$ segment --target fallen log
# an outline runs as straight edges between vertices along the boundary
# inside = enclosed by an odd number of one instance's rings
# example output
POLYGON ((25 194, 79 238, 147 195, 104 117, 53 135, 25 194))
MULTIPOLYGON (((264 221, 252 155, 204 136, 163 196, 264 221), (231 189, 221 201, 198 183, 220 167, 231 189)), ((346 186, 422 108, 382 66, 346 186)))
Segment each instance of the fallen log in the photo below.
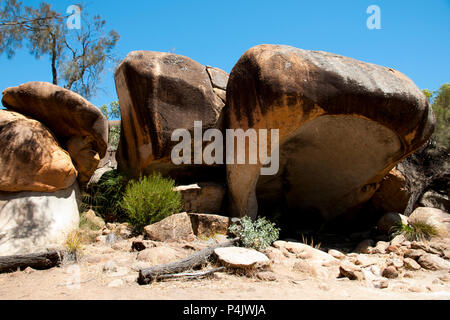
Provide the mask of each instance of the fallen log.
POLYGON ((139 270, 138 284, 147 284, 165 275, 171 275, 195 268, 207 263, 208 259, 213 253, 216 248, 233 246, 237 242, 238 238, 214 245, 199 251, 188 257, 178 261, 166 264, 154 266, 147 268, 139 270))
POLYGON ((0 256, 0 273, 10 272, 14 272, 18 270, 18 269, 22 270, 28 267, 39 270, 48 269, 60 265, 63 256, 62 252, 58 251, 52 251, 48 252, 38 253, 19 255, 5 256, 0 256))
POLYGON ((188 272, 172 274, 167 274, 158 276, 157 280, 163 280, 168 279, 179 278, 196 279, 205 277, 214 273, 217 272, 225 270, 225 267, 219 267, 217 268, 193 272, 188 272))

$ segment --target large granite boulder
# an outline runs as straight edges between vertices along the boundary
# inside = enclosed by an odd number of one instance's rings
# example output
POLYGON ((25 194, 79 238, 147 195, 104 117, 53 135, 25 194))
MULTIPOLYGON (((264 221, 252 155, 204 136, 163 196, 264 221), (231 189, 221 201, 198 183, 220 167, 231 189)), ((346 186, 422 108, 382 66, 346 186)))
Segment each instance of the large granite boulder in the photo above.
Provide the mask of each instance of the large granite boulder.
POLYGON ((65 150, 61 148, 58 142, 50 131, 40 122, 26 117, 17 113, 4 110, 0 110, 0 166, 1 170, 0 179, 0 191, 12 192, 21 191, 35 191, 52 192, 70 187, 75 182, 77 175, 77 171, 73 165, 70 156, 65 150))
POLYGON ((46 82, 29 82, 16 87, 7 88, 3 92, 2 104, 7 108, 28 116, 41 122, 53 132, 60 142, 68 151, 79 173, 78 180, 83 183, 87 182, 97 167, 100 160, 105 156, 108 138, 108 123, 101 111, 81 96, 71 91, 46 82))
MULTIPOLYGON (((198 178, 201 173, 207 178, 209 174, 204 170, 204 166, 184 164, 177 166, 172 163, 171 158, 172 147, 179 143, 170 139, 175 129, 187 129, 194 138, 194 121, 202 121, 203 130, 221 127, 221 113, 224 103, 214 91, 212 82, 205 66, 187 57, 170 53, 143 51, 130 52, 115 72, 115 81, 121 109, 121 138, 116 156, 119 169, 135 176, 142 174, 149 174, 155 170, 168 174, 175 178, 179 178, 184 173, 198 178)), ((223 82, 217 81, 218 85, 223 82)))
POLYGON ((70 233, 78 227, 79 223, 79 215, 77 199, 79 194, 77 181, 73 185, 68 188, 51 193, 45 192, 24 192, 10 193, 0 192, 0 256, 30 253, 45 251, 46 248, 54 247, 62 245, 70 233))
MULTIPOLYGON (((353 210, 373 196, 383 178, 397 163, 417 149, 427 141, 434 129, 434 118, 426 97, 408 77, 393 69, 326 52, 304 50, 282 45, 260 45, 247 50, 232 70, 227 86, 227 107, 225 112, 226 128, 279 129, 279 141, 280 163, 277 175, 260 175, 261 164, 227 164, 227 175, 232 214, 236 216, 255 216, 258 212, 271 211, 280 203, 286 209, 283 214, 287 214, 296 219, 308 214, 321 216, 325 221, 353 210)), ((277 145, 268 143, 268 149, 277 145)))

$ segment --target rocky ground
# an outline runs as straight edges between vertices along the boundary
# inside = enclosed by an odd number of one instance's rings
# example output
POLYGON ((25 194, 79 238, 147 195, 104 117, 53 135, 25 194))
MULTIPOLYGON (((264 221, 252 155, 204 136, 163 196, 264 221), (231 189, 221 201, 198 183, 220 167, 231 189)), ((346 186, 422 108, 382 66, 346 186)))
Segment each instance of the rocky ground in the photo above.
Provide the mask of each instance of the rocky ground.
MULTIPOLYGON (((372 247, 370 241, 362 241, 354 251, 346 253, 333 249, 317 249, 299 242, 277 241, 264 252, 269 259, 268 263, 255 269, 244 272, 228 269, 203 279, 185 280, 169 280, 140 286, 136 281, 139 268, 176 261, 213 244, 225 240, 226 236, 204 237, 195 237, 189 241, 184 240, 160 241, 144 240, 142 236, 132 236, 125 225, 120 226, 108 224, 91 243, 84 244, 77 263, 66 257, 60 267, 44 270, 29 269, 0 275, 0 299, 195 299, 450 299, 450 242, 448 238, 434 240, 429 242, 411 242, 399 236, 390 241, 379 241, 372 247), (142 243, 145 247, 139 248, 132 243, 142 243)), ((207 268, 220 262, 212 262, 207 268)))

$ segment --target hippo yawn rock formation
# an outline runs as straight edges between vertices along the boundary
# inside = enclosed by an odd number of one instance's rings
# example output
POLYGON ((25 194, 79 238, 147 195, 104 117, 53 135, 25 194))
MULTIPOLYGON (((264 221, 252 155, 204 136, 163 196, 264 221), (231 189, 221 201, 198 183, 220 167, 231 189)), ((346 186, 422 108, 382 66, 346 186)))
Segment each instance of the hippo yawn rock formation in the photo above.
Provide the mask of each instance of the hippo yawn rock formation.
POLYGON ((372 197, 384 176, 400 161, 423 145, 433 132, 434 118, 426 98, 410 79, 396 70, 325 52, 303 50, 288 46, 276 45, 259 45, 248 50, 235 65, 228 81, 225 113, 226 129, 279 129, 280 168, 277 174, 272 176, 260 176, 260 165, 227 165, 227 178, 233 215, 242 216, 246 215, 255 216, 258 212, 273 211, 281 205, 286 213, 294 217, 309 214, 317 215, 328 220, 352 210, 372 197))

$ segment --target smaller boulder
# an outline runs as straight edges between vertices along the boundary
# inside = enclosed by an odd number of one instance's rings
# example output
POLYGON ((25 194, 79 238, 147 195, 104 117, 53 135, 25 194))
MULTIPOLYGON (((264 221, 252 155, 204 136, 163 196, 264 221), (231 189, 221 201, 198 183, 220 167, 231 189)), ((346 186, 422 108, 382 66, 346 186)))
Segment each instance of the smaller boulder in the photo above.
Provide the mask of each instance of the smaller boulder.
POLYGON ((387 249, 390 245, 390 243, 388 242, 382 241, 378 241, 375 247, 372 251, 371 253, 380 254, 385 254, 387 250, 387 249))
POLYGON ((408 190, 407 181, 405 177, 398 169, 394 168, 385 177, 381 183, 379 188, 372 198, 371 201, 374 207, 379 210, 383 212, 404 212, 411 194, 408 190))
POLYGON ((105 224, 104 220, 100 217, 96 215, 94 211, 91 209, 81 215, 80 222, 80 227, 82 228, 86 228, 92 230, 101 230, 105 225, 105 224))
POLYGON ((360 267, 356 266, 348 261, 345 260, 340 264, 339 269, 339 273, 340 271, 339 277, 345 277, 351 280, 363 280, 364 277, 360 267))
POLYGON ((397 270, 394 266, 389 266, 385 268, 382 273, 382 276, 389 279, 394 279, 398 277, 399 275, 398 271, 397 270))
POLYGON ((184 251, 175 249, 170 247, 162 246, 156 247, 148 248, 138 253, 137 258, 138 261, 143 261, 148 262, 152 265, 166 264, 169 263, 174 262, 181 259, 185 257, 186 255, 184 251))
POLYGON ((371 253, 373 247, 375 243, 374 242, 372 239, 365 239, 358 244, 355 249, 354 252, 358 253, 362 253, 366 254, 371 253))
POLYGON ((260 267, 268 264, 270 260, 266 255, 253 249, 244 248, 240 247, 228 247, 224 248, 218 248, 213 251, 217 257, 219 262, 223 265, 227 267, 236 268, 243 268, 247 269, 260 267))
POLYGON ((229 76, 226 72, 218 68, 213 67, 209 66, 206 66, 206 69, 211 80, 211 85, 212 83, 213 88, 218 88, 222 90, 226 90, 227 85, 229 76))
POLYGON ((406 269, 409 270, 414 270, 416 271, 421 269, 421 266, 414 260, 410 258, 404 258, 403 262, 406 269))
POLYGON ((174 190, 180 192, 182 197, 183 206, 183 210, 187 212, 210 213, 212 214, 220 212, 225 193, 225 187, 219 184, 210 182, 208 183, 200 183, 175 187, 174 190))
POLYGON ((324 266, 328 266, 337 265, 340 261, 329 254, 323 251, 302 243, 278 240, 273 243, 274 248, 284 249, 289 252, 295 255, 297 259, 308 259, 312 261, 317 261, 320 265, 324 266))
POLYGON ((404 253, 404 257, 414 259, 412 260, 417 260, 423 255, 427 253, 424 250, 420 249, 409 249, 404 253))
POLYGON ((181 240, 187 240, 191 241, 194 240, 194 234, 190 218, 188 214, 186 212, 182 213, 174 214, 158 222, 151 225, 145 227, 144 229, 146 237, 150 240, 160 241, 181 240))
POLYGON ((438 255, 428 254, 427 253, 423 255, 418 259, 418 262, 424 269, 436 271, 434 270, 450 270, 450 262, 441 258, 438 255))
POLYGON ((211 214, 207 214, 189 213, 191 220, 193 231, 196 236, 202 236, 207 237, 214 236, 217 234, 228 234, 228 228, 231 222, 229 217, 211 214))

